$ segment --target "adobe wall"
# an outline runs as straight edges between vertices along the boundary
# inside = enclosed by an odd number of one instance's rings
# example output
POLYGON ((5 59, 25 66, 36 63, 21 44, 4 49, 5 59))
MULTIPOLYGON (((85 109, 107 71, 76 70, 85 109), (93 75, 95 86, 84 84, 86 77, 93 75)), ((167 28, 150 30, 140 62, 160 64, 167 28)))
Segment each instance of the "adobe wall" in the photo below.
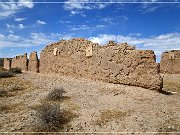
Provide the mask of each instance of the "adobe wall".
POLYGON ((4 68, 6 69, 10 69, 11 67, 11 59, 7 58, 4 58, 4 68))
POLYGON ((27 71, 28 69, 28 63, 27 52, 26 54, 17 56, 12 59, 12 62, 11 67, 13 68, 18 67, 22 69, 23 71, 27 71))
POLYGON ((161 56, 160 69, 161 72, 164 73, 179 74, 180 74, 180 50, 173 50, 171 51, 163 52, 161 56))
POLYGON ((37 72, 39 72, 39 62, 37 52, 31 52, 29 58, 28 71, 37 72))
POLYGON ((57 73, 67 75, 100 80, 107 82, 123 84, 138 86, 154 90, 160 90, 162 87, 162 78, 160 77, 158 64, 155 61, 155 55, 153 51, 149 50, 135 50, 135 48, 126 44, 116 44, 113 42, 109 42, 109 44, 102 46, 99 45, 87 40, 79 38, 68 40, 61 40, 60 42, 54 43, 48 46, 41 52, 40 61, 40 73, 57 73))
POLYGON ((4 67, 4 58, 0 58, 0 67, 4 67))

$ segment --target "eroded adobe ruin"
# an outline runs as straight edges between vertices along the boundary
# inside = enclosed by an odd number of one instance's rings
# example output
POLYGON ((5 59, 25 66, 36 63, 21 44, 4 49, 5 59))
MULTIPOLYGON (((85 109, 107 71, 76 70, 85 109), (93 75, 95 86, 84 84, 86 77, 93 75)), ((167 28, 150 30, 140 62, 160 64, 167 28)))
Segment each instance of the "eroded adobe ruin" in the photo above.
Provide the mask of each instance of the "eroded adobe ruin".
POLYGON ((28 71, 44 73, 57 73, 63 75, 73 76, 87 78, 95 80, 101 80, 106 82, 138 86, 146 88, 153 90, 160 90, 163 84, 159 72, 159 65, 155 61, 155 53, 151 50, 135 50, 135 47, 127 44, 128 43, 117 44, 111 40, 107 45, 101 46, 96 43, 80 38, 76 38, 69 40, 62 40, 56 43, 49 45, 41 52, 40 63, 36 52, 32 52, 28 61, 27 54, 17 56, 13 58, 10 66, 8 66, 8 60, 3 61, 6 66, 3 66, 8 69, 11 65, 12 68, 19 67, 23 70, 28 71))
POLYGON ((13 59, 5 58, 4 59, 4 64, 3 65, 5 69, 10 69, 11 67, 11 60, 13 59))
POLYGON ((180 50, 173 50, 171 51, 167 51, 162 53, 161 58, 160 66, 160 70, 163 74, 164 73, 179 74, 180 72, 180 50))
POLYGON ((155 61, 155 55, 153 51, 149 50, 135 50, 135 48, 125 43, 121 44, 117 44, 113 42, 110 42, 104 46, 101 46, 90 41, 80 38, 75 39, 67 40, 61 40, 60 42, 54 43, 48 46, 41 52, 40 61, 40 73, 58 73, 63 75, 67 75, 88 78, 96 80, 101 80, 106 82, 124 84, 136 86, 140 86, 146 88, 154 90, 160 90, 162 87, 162 78, 160 77, 158 64, 155 61))
POLYGON ((12 59, 11 68, 19 67, 20 68, 24 71, 27 71, 28 69, 28 62, 27 53, 23 54, 25 55, 19 55, 15 57, 12 59))
POLYGON ((37 52, 31 52, 29 58, 28 71, 37 72, 38 74, 39 70, 39 62, 37 52))

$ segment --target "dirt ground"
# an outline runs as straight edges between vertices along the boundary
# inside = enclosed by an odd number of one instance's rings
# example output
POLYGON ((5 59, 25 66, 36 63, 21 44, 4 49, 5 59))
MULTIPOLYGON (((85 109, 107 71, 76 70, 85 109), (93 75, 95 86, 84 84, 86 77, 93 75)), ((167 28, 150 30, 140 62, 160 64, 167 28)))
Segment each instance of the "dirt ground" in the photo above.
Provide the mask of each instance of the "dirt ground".
MULTIPOLYGON (((36 108, 43 103, 48 102, 46 98, 49 92, 56 88, 63 87, 66 92, 62 101, 56 101, 56 104, 60 106, 62 110, 65 110, 65 114, 69 119, 59 131, 66 132, 81 132, 100 133, 115 133, 138 132, 142 133, 147 132, 155 133, 160 132, 174 132, 174 134, 180 133, 180 75, 165 75, 164 80, 164 90, 175 92, 174 94, 164 94, 154 91, 138 87, 117 84, 113 84, 97 81, 62 76, 55 74, 47 75, 27 72, 10 78, 0 78, 0 91, 6 91, 0 98, 0 132, 37 132, 42 131, 42 129, 37 114, 36 108)), ((51 101, 53 104, 55 101, 51 101)))

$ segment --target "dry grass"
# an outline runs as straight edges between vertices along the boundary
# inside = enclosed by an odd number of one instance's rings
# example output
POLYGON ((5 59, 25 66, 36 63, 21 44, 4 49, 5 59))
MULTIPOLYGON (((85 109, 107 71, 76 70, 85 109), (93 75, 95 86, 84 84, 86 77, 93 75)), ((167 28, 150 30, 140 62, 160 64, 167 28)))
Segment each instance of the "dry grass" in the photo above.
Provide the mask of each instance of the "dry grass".
POLYGON ((15 113, 19 112, 20 108, 21 103, 20 105, 20 103, 16 104, 10 104, 6 105, 8 104, 4 104, 2 105, 1 103, 0 108, 0 113, 4 112, 7 113, 15 113))
POLYGON ((12 77, 10 78, 1 78, 0 81, 0 89, 4 90, 8 92, 9 96, 12 96, 18 94, 23 94, 22 90, 23 91, 29 89, 29 90, 34 89, 33 85, 28 81, 23 80, 17 77, 12 77), (21 93, 17 92, 20 91, 21 91, 21 93))
POLYGON ((105 125, 109 122, 114 120, 121 119, 125 117, 127 113, 125 112, 120 111, 116 110, 104 110, 106 111, 102 111, 99 119, 95 121, 95 125, 101 126, 105 125))

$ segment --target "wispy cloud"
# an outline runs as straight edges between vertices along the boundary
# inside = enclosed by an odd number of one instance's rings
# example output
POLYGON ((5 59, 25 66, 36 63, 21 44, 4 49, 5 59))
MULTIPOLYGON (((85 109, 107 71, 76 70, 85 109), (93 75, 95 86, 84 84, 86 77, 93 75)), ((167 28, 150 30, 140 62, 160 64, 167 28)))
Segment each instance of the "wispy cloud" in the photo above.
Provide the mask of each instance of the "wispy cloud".
MULTIPOLYGON (((65 4, 64 5, 64 9, 67 10, 84 10, 82 9, 89 10, 96 9, 100 9, 104 8, 110 4, 110 3, 101 3, 95 4, 97 3, 91 4, 93 3, 89 4, 88 2, 101 2, 101 0, 67 0, 65 4), (82 3, 79 3, 80 2, 82 3)), ((108 1, 110 2, 110 0, 108 1)))
POLYGON ((43 25, 47 23, 41 20, 37 20, 37 24, 40 24, 43 25))
POLYGON ((72 10, 70 13, 72 14, 70 15, 79 15, 83 17, 86 17, 86 14, 80 11, 76 11, 72 10))
POLYGON ((20 9, 27 8, 33 8, 34 5, 32 0, 9 0, 5 2, 2 0, 0 0, 1 4, 0 2, 0 19, 4 19, 8 17, 10 17, 14 14, 20 11, 22 10, 20 9), (9 3, 10 2, 12 3, 9 3))
POLYGON ((22 24, 15 25, 7 24, 6 25, 6 26, 9 30, 10 33, 12 33, 12 30, 10 29, 23 29, 27 27, 22 24))
POLYGON ((0 49, 7 47, 29 47, 42 45, 46 45, 53 42, 57 41, 61 39, 68 39, 72 38, 71 35, 70 35, 55 33, 46 34, 42 33, 30 33, 29 37, 26 37, 26 38, 19 35, 11 34, 6 35, 0 34, 0 49))
POLYGON ((22 20, 26 20, 26 18, 14 18, 14 21, 19 22, 24 21, 22 20))
POLYGON ((89 30, 87 31, 92 31, 103 28, 106 26, 104 25, 72 25, 74 26, 69 26, 69 29, 72 31, 84 31, 89 30))

